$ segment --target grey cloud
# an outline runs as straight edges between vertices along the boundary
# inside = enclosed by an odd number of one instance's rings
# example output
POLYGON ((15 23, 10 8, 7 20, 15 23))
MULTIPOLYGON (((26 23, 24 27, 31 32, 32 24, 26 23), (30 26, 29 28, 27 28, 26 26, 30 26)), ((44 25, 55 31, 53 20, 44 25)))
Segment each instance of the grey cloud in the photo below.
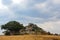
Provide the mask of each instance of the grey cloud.
POLYGON ((3 5, 8 5, 12 4, 12 0, 2 0, 3 5))

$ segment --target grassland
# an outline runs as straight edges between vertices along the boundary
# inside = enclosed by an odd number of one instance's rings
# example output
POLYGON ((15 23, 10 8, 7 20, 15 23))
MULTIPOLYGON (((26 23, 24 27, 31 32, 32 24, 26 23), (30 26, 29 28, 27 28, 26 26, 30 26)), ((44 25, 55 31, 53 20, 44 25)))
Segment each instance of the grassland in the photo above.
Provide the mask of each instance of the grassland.
POLYGON ((60 40, 60 36, 56 36, 46 35, 18 35, 16 36, 0 36, 0 40, 60 40))

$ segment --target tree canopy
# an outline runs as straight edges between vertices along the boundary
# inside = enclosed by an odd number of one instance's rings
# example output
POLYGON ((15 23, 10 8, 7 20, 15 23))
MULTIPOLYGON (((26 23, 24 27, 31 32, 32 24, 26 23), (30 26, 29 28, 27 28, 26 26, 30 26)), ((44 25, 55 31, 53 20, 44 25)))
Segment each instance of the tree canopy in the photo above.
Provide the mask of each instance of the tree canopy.
POLYGON ((36 25, 37 24, 30 23, 26 26, 24 28, 23 24, 18 23, 20 22, 14 21, 9 21, 9 22, 3 25, 1 25, 1 29, 7 30, 3 32, 6 34, 4 35, 18 35, 22 33, 23 34, 27 34, 25 33, 31 34, 29 33, 40 34, 46 34, 50 35, 52 33, 48 32, 44 31, 44 30, 36 25))
POLYGON ((23 24, 18 23, 20 22, 15 21, 12 21, 8 22, 8 23, 1 26, 1 29, 9 30, 12 34, 12 32, 16 33, 20 31, 20 30, 24 28, 23 24))

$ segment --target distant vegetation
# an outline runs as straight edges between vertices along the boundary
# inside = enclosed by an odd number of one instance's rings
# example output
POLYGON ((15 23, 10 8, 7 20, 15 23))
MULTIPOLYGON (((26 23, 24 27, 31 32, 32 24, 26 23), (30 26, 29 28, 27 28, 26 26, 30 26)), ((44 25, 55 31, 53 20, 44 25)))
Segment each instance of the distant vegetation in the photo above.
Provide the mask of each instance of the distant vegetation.
POLYGON ((3 32, 5 35, 23 35, 30 34, 43 35, 59 35, 57 34, 53 34, 49 32, 44 31, 44 30, 36 25, 37 24, 30 23, 26 26, 23 26, 25 25, 18 23, 20 22, 15 21, 11 21, 3 25, 1 25, 1 29, 7 30, 3 32))

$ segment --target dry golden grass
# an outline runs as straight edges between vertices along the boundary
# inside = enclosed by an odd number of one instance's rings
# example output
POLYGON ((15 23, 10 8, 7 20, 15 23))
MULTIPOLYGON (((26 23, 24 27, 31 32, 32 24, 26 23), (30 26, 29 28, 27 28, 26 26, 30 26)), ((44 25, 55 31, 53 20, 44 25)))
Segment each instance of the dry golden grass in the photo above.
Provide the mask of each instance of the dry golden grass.
POLYGON ((0 40, 60 40, 60 36, 56 36, 46 35, 20 35, 18 36, 0 36, 0 40))

